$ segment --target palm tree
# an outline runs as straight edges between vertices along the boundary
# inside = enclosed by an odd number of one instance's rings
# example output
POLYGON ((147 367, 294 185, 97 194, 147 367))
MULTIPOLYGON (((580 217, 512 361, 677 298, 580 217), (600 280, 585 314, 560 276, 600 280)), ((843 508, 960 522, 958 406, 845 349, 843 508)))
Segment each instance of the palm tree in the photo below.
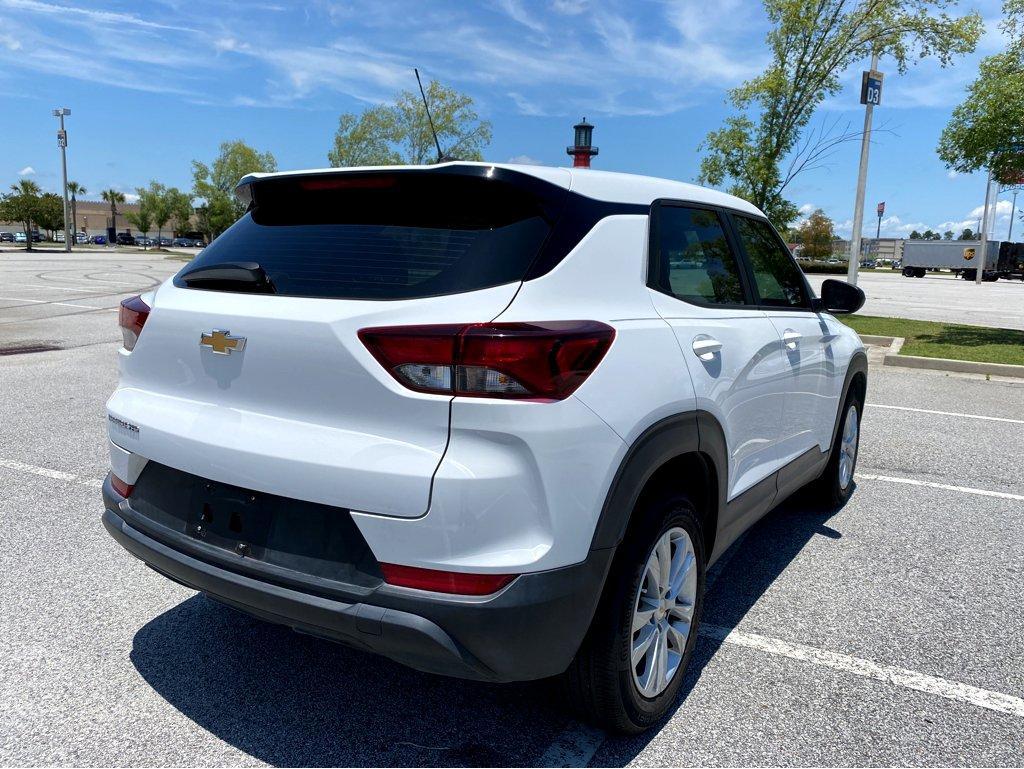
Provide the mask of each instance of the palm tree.
POLYGON ((40 186, 34 181, 27 179, 22 179, 16 184, 10 185, 13 195, 8 198, 8 203, 12 206, 11 210, 15 217, 24 224, 26 237, 26 249, 31 252, 33 243, 31 224, 35 217, 41 191, 40 186))
POLYGON ((116 236, 116 226, 117 204, 124 203, 126 199, 124 194, 112 188, 102 192, 101 196, 103 200, 109 202, 111 207, 111 225, 116 236))
POLYGON ((76 197, 79 193, 83 195, 87 194, 87 189, 76 181, 69 181, 67 186, 68 191, 71 195, 72 221, 72 237, 76 239, 77 229, 77 202, 76 197))

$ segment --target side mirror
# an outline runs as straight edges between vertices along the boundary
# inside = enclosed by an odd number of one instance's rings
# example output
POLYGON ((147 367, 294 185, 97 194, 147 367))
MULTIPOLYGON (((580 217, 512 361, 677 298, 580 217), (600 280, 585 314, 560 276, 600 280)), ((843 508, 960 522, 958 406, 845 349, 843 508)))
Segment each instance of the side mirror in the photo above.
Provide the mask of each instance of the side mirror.
POLYGON ((845 282, 833 279, 826 279, 822 284, 820 301, 821 309, 836 314, 850 314, 859 310, 865 302, 865 294, 859 287, 851 285, 845 282))

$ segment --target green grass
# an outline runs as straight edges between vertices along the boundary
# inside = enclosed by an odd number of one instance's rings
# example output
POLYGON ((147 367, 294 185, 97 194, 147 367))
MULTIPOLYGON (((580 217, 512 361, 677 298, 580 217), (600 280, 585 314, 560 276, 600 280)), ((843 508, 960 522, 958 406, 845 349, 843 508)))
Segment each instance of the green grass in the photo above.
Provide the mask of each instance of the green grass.
POLYGON ((861 334, 904 337, 906 341, 900 352, 906 355, 983 362, 1024 365, 1024 331, 881 317, 852 315, 839 317, 841 321, 861 334))

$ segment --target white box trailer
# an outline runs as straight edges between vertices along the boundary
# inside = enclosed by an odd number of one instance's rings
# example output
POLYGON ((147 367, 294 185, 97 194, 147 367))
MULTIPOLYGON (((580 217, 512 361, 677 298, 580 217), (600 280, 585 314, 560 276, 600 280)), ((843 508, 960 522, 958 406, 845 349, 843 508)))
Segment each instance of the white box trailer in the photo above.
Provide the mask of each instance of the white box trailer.
MULTIPOLYGON (((936 241, 930 240, 909 240, 904 243, 902 267, 903 277, 923 277, 928 270, 943 269, 950 269, 956 274, 970 280, 974 280, 981 260, 981 240, 936 241)), ((996 280, 998 276, 997 267, 999 258, 1000 242, 989 240, 985 256, 985 264, 983 271, 983 280, 996 280)))

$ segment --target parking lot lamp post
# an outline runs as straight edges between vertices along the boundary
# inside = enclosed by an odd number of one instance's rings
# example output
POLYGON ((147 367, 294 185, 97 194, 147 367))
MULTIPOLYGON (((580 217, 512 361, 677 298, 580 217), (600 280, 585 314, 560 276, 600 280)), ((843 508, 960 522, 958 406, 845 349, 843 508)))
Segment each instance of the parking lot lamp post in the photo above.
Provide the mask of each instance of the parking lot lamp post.
POLYGON ((1013 192, 1013 196, 1010 214, 1010 218, 1007 236, 1007 241, 1012 242, 1012 236, 1014 220, 1014 216, 1016 212, 1016 203, 1018 192, 1015 188, 1013 192))
POLYGON ((69 219, 68 180, 66 158, 67 135, 64 124, 64 117, 71 115, 71 110, 65 107, 53 109, 53 115, 59 119, 58 142, 61 151, 62 161, 63 193, 63 207, 65 242, 65 252, 71 252, 72 227, 69 219))
POLYGON ((983 278, 983 273, 987 256, 987 245, 989 233, 989 217, 992 181, 992 163, 990 162, 987 176, 986 191, 980 230, 979 266, 976 271, 975 281, 977 285, 981 285, 983 278))
POLYGON ((859 167, 853 225, 848 266, 848 283, 856 286, 861 248, 865 192, 873 110, 874 105, 880 104, 881 86, 881 74, 877 72, 879 56, 877 50, 873 50, 871 60, 870 71, 863 75, 862 82, 861 103, 865 104, 865 116, 859 167))

